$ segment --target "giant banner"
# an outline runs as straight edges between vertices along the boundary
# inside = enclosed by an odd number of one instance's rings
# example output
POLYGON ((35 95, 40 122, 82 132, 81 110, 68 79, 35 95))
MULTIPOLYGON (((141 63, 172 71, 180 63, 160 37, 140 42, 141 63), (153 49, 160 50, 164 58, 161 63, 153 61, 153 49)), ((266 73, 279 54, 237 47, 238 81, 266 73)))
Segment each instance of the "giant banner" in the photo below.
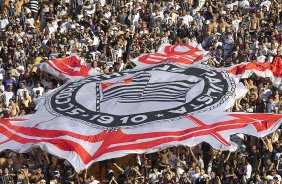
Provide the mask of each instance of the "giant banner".
POLYGON ((232 106, 236 98, 245 94, 245 89, 240 85, 226 72, 199 65, 191 65, 187 66, 168 62, 141 70, 135 70, 91 76, 81 80, 69 82, 40 99, 37 104, 37 110, 36 114, 10 119, 1 120, 0 127, 0 150, 11 149, 20 152, 26 152, 37 146, 50 153, 66 159, 79 171, 88 167, 94 162, 123 156, 132 153, 154 152, 160 149, 178 145, 194 146, 204 141, 217 149, 226 150, 236 150, 236 144, 230 141, 230 135, 237 133, 244 133, 256 136, 264 136, 272 132, 279 126, 282 115, 262 114, 228 113, 223 111, 232 106))

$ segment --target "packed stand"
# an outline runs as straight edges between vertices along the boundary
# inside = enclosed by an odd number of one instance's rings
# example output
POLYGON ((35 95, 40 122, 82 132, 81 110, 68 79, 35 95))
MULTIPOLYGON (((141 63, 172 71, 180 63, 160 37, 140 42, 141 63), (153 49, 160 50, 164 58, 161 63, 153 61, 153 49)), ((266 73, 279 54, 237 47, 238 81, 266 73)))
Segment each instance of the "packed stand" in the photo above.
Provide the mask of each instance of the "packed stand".
MULTIPOLYGON (((58 0, 51 1, 41 0, 0 0, 0 111, 2 118, 12 117, 32 113, 34 109, 34 100, 50 90, 61 85, 63 81, 40 71, 36 65, 48 59, 66 57, 72 54, 76 54, 85 59, 88 65, 99 71, 106 73, 134 67, 130 60, 144 53, 155 52, 161 44, 166 43, 174 44, 195 42, 200 43, 210 54, 210 58, 206 64, 216 67, 227 67, 239 63, 256 61, 261 62, 272 62, 275 57, 281 57, 282 49, 282 25, 281 0, 264 1, 256 0, 227 1, 183 0, 166 1, 152 0, 58 0)), ((262 139, 241 135, 234 135, 233 140, 240 146, 235 153, 224 153, 212 149, 204 143, 192 149, 184 147, 180 147, 147 155, 140 155, 136 161, 119 166, 106 160, 107 176, 96 176, 98 179, 86 171, 76 174, 67 161, 62 160, 36 149, 31 154, 18 154, 8 151, 2 152, 0 159, 1 168, 0 173, 0 183, 77 183, 95 183, 99 182, 118 183, 207 183, 213 184, 220 183, 281 183, 282 169, 281 143, 280 128, 275 133, 262 139), (120 172, 114 172, 110 168, 114 168, 120 172)), ((282 113, 282 98, 280 90, 276 88, 266 79, 261 79, 254 76, 242 81, 250 91, 244 98, 237 100, 235 106, 228 111, 243 112, 270 113, 282 113)))

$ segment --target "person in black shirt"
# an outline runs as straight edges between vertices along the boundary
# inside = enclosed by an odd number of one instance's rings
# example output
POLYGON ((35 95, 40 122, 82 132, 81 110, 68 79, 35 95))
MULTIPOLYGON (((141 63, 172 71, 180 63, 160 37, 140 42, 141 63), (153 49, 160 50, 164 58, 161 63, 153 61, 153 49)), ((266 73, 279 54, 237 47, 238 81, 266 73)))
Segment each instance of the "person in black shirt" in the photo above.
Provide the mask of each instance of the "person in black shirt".
POLYGON ((3 171, 4 170, 0 169, 0 183, 3 184, 4 182, 4 178, 3 171))
POLYGON ((251 148, 251 152, 249 154, 250 163, 252 167, 252 171, 254 172, 258 171, 261 165, 261 156, 259 152, 256 147, 257 146, 252 146, 251 148))
POLYGON ((3 172, 0 168, 0 183, 3 184, 7 184, 12 182, 13 184, 13 177, 10 175, 9 170, 10 169, 6 168, 4 170, 4 175, 3 172))
POLYGON ((188 172, 185 172, 181 175, 183 176, 180 176, 179 180, 179 184, 187 184, 191 183, 191 181, 188 176, 187 173, 188 172))
POLYGON ((256 101, 255 110, 256 113, 264 113, 266 109, 265 104, 262 97, 263 97, 263 96, 260 92, 259 97, 256 101))
POLYGON ((212 171, 210 175, 211 178, 210 179, 208 183, 209 184, 221 184, 221 182, 219 176, 217 176, 215 171, 212 171))

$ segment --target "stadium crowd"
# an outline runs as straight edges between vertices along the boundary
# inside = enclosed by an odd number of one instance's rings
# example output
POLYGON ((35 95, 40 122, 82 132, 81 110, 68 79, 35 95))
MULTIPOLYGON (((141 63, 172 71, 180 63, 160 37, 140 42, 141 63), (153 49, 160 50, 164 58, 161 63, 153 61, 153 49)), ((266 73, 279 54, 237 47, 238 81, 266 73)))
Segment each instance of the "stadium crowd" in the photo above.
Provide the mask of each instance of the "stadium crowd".
MULTIPOLYGON (((64 82, 59 79, 49 75, 39 70, 36 64, 52 58, 60 58, 75 54, 85 59, 88 65, 104 73, 121 70, 132 67, 131 59, 143 53, 155 52, 162 43, 171 43, 169 44, 194 42, 202 44, 203 48, 209 51, 210 56, 207 64, 216 67, 230 66, 238 63, 255 61, 262 62, 272 62, 275 57, 281 57, 282 51, 282 4, 281 0, 136 0, 0 0, 0 110, 1 118, 12 117, 32 113, 34 109, 34 100, 49 90, 57 87, 64 82)), ((151 154, 137 155, 135 159, 121 165, 116 164, 113 160, 99 163, 101 167, 106 169, 106 176, 100 175, 94 176, 92 170, 86 170, 77 174, 67 161, 48 154, 39 149, 34 149, 31 153, 19 154, 7 150, 0 153, 0 184, 14 183, 23 184, 34 183, 38 184, 73 183, 87 184, 108 183, 113 184, 117 183, 188 184, 234 184, 244 183, 263 184, 282 184, 282 145, 281 128, 277 131, 261 139, 240 134, 234 135, 231 139, 239 145, 236 152, 223 152, 212 149, 208 144, 203 143, 193 148, 183 147, 177 147, 151 154)), ((249 91, 245 97, 237 101, 232 111, 241 112, 272 113, 282 113, 282 92, 273 86, 268 80, 253 76, 243 81, 249 91)))

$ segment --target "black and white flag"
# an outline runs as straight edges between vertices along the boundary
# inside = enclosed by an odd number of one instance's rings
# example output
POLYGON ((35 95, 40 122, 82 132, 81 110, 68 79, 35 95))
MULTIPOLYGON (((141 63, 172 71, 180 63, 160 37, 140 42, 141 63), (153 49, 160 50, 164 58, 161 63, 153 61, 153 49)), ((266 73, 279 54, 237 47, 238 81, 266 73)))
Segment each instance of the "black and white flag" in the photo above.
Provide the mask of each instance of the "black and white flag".
POLYGON ((180 80, 169 82, 155 82, 153 83, 149 82, 152 76, 149 72, 141 72, 133 77, 128 79, 116 82, 109 82, 101 83, 101 85, 103 96, 101 102, 104 102, 111 99, 118 99, 117 103, 133 103, 150 101, 167 102, 173 101, 176 102, 180 102, 184 103, 186 99, 186 95, 189 90, 193 86, 201 80, 195 81, 180 80))

